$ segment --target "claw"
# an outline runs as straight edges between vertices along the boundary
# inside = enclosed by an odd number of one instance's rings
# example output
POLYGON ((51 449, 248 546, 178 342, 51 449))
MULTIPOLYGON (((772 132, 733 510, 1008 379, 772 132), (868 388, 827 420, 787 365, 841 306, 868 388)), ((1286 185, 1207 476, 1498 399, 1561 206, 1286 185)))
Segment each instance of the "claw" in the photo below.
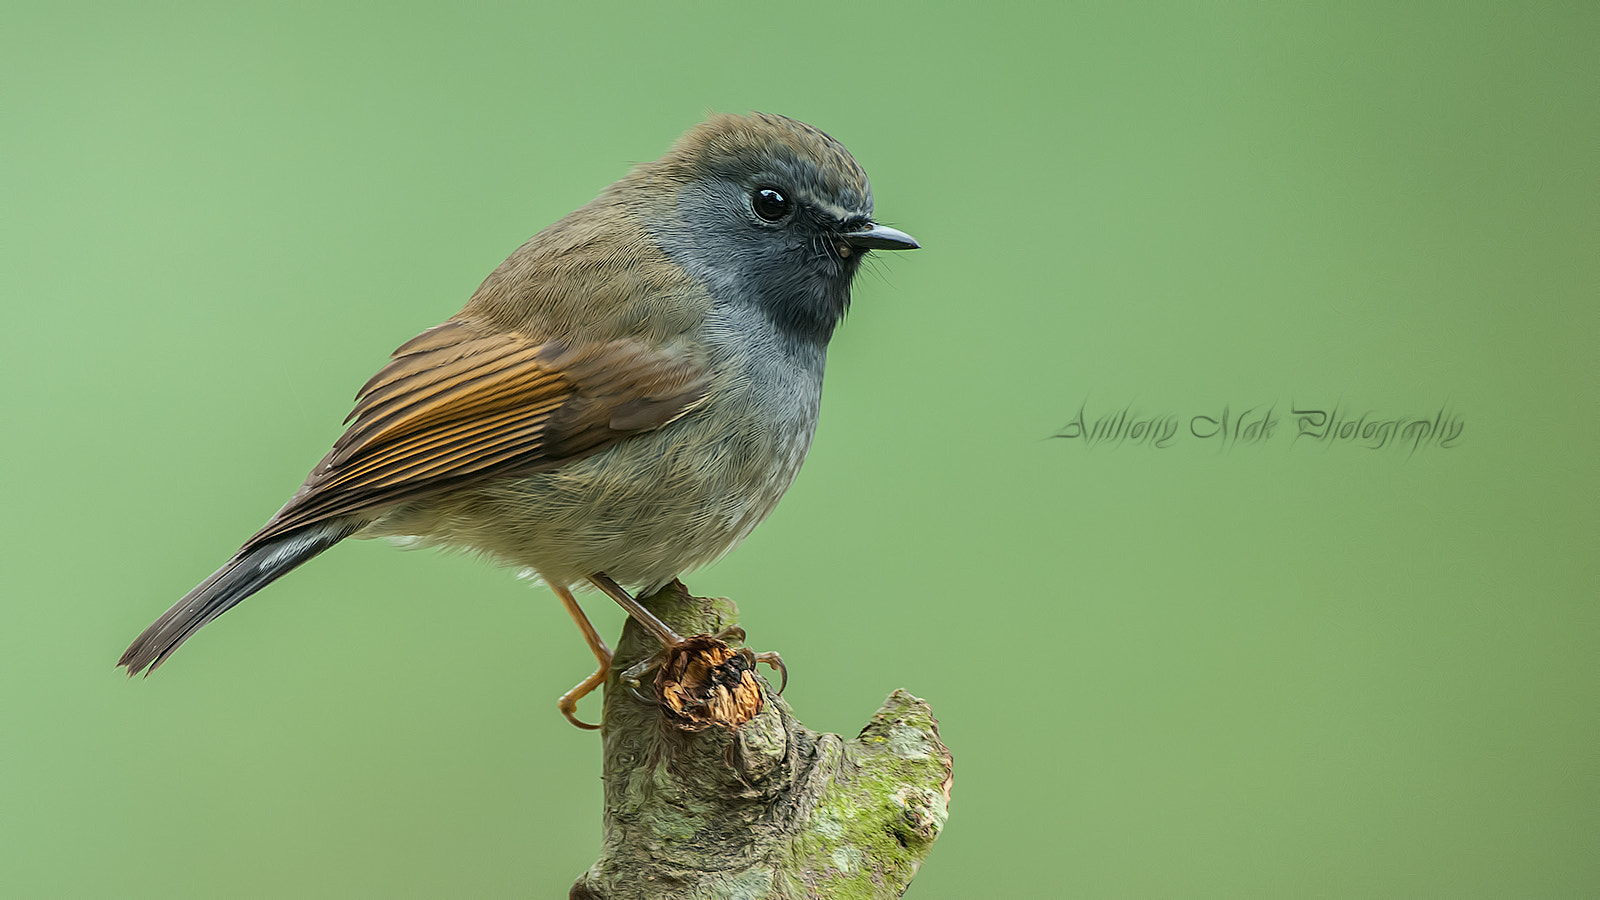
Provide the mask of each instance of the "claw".
POLYGON ((558 710, 574 725, 585 730, 595 730, 599 728, 599 724, 591 724, 578 719, 576 715, 576 706, 578 701, 603 683, 609 672, 609 664, 603 664, 591 675, 560 697, 557 702, 558 710))
MULTIPOLYGON (((780 655, 774 651, 754 653, 745 648, 742 652, 749 658, 753 669, 755 663, 764 663, 781 674, 781 683, 777 693, 781 695, 787 684, 787 671, 780 655)), ((746 632, 741 626, 734 624, 723 629, 712 636, 729 644, 743 644, 746 638, 746 632)))
POLYGON ((621 674, 620 680, 639 701, 648 704, 654 704, 658 702, 657 698, 647 694, 640 690, 643 676, 647 673, 660 667, 665 662, 667 651, 663 650, 635 664, 621 674))
MULTIPOLYGON (((744 628, 733 624, 712 635, 681 637, 603 573, 594 573, 588 580, 613 598, 637 622, 662 643, 662 650, 622 672, 618 679, 641 703, 658 704, 687 724, 679 726, 694 730, 715 725, 734 730, 755 715, 762 705, 760 689, 751 670, 761 662, 781 673, 779 695, 787 687, 787 670, 779 654, 772 652, 754 653, 742 646, 747 636, 744 628), (644 690, 643 677, 655 669, 654 691, 644 690)), ((591 730, 599 727, 576 718, 576 702, 605 682, 610 670, 612 651, 599 637, 566 585, 550 585, 579 627, 600 664, 598 670, 558 699, 558 709, 575 726, 591 730)), ((687 597, 687 588, 675 580, 675 588, 687 597)))
POLYGON ((777 693, 781 696, 787 684, 787 670, 780 655, 775 650, 753 654, 753 662, 764 663, 781 674, 781 681, 777 693))

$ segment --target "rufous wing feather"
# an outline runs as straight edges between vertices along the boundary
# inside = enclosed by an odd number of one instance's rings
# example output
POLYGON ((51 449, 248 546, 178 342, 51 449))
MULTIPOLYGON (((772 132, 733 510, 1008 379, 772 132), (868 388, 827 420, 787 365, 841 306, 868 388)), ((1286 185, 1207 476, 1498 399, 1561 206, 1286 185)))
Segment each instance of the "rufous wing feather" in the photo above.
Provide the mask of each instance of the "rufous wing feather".
POLYGON ((515 332, 491 332, 454 319, 405 344, 360 391, 346 431, 292 499, 243 547, 242 553, 310 525, 425 496, 440 489, 490 478, 528 474, 553 468, 638 433, 658 428, 686 413, 703 399, 712 379, 704 361, 684 345, 646 343, 632 338, 584 344, 538 339, 515 332))

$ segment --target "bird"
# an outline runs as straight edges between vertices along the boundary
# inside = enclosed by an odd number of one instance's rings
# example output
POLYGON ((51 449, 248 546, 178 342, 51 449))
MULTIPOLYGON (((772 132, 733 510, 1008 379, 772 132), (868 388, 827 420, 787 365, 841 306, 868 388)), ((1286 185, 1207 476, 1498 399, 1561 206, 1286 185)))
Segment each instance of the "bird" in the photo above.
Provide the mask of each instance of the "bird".
POLYGON ((262 588, 346 538, 386 538, 403 545, 469 550, 547 584, 579 627, 599 668, 557 701, 559 711, 578 727, 577 701, 605 681, 613 657, 573 595, 594 588, 609 596, 667 647, 683 640, 636 601, 723 556, 770 514, 799 471, 817 424, 827 345, 850 305, 852 282, 870 252, 918 249, 911 235, 876 221, 867 174, 842 144, 817 128, 781 115, 716 113, 688 131, 658 160, 641 163, 590 202, 538 232, 490 273, 457 314, 402 345, 358 393, 345 430, 285 505, 226 562, 145 629, 119 658, 129 675, 152 672, 197 631, 262 588))

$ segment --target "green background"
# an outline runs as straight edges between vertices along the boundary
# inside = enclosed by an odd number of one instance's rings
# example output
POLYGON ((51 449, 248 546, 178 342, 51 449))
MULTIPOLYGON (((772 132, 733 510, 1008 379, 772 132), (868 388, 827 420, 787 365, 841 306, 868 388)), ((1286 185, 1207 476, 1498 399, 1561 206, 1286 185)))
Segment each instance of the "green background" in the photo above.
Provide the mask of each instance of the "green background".
MULTIPOLYGON (((10 897, 559 897, 599 852, 598 741, 560 719, 552 702, 593 663, 555 599, 473 559, 354 541, 339 547, 211 626, 153 678, 129 682, 112 665, 131 637, 220 562, 280 505, 336 436, 353 392, 402 341, 451 314, 505 254, 714 110, 781 112, 823 127, 850 147, 874 178, 879 215, 926 245, 871 264, 833 347, 823 420, 808 466, 773 519, 690 587, 739 600, 753 645, 785 654, 793 706, 812 727, 853 735, 893 687, 930 699, 957 761, 951 819, 909 897, 1600 897, 1600 639, 1596 557, 1600 6, 1590 3, 839 4, 624 5, 87 3, 9 4, 0 38, 0 222, 5 512, 0 518, 0 894, 10 897), (1283 423, 1268 441, 1227 447, 1186 436, 1167 449, 1052 439, 1082 406, 1091 419, 1124 408, 1189 418, 1272 406, 1283 423), (1465 426, 1456 446, 1408 451, 1294 440, 1290 404, 1426 418, 1447 406, 1465 426)), ((588 599, 603 633, 620 630, 617 610, 588 599)))

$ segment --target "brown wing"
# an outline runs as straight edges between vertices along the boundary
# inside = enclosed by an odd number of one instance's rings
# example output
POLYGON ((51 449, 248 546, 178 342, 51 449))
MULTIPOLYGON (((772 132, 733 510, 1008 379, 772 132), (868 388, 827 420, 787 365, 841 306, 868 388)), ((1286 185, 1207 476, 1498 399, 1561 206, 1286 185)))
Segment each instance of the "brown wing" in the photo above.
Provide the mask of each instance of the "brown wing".
POLYGON ((661 427, 693 408, 704 396, 711 378, 701 359, 682 346, 664 348, 629 339, 582 345, 537 340, 515 332, 487 333, 467 322, 453 320, 426 332, 396 350, 391 362, 360 390, 348 429, 288 504, 242 548, 241 554, 307 525, 423 496, 444 488, 483 479, 548 470, 638 432, 661 427))

